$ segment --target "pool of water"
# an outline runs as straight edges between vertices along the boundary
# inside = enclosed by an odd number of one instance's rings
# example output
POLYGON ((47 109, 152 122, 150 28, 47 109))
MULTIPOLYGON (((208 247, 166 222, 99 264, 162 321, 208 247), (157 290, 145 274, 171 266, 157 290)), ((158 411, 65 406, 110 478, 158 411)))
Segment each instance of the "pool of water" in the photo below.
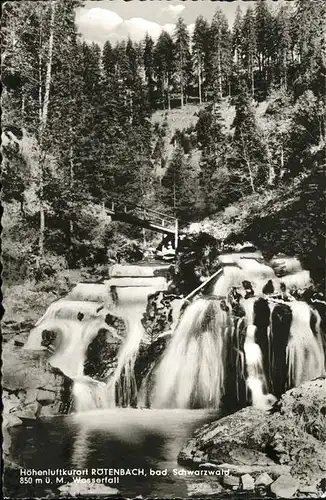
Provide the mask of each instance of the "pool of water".
MULTIPOLYGON (((216 411, 196 410, 177 410, 121 409, 99 410, 62 417, 49 418, 11 429, 12 447, 11 452, 12 460, 28 469, 75 469, 87 471, 88 477, 97 477, 97 473, 93 474, 92 469, 143 469, 145 474, 119 476, 119 484, 107 484, 119 490, 120 495, 133 498, 138 495, 162 498, 188 497, 187 482, 189 478, 176 475, 174 469, 181 469, 177 464, 177 456, 185 441, 192 436, 196 428, 219 417, 216 411), (158 475, 150 475, 151 470, 159 471, 158 475), (159 474, 167 469, 167 475, 159 474)), ((28 490, 18 486, 20 478, 11 477, 9 486, 7 479, 7 490, 11 488, 11 497, 26 496, 26 491, 30 495, 40 496, 45 494, 54 497, 58 495, 58 484, 28 485, 28 490)), ((72 478, 65 478, 64 483, 69 482, 72 478)))

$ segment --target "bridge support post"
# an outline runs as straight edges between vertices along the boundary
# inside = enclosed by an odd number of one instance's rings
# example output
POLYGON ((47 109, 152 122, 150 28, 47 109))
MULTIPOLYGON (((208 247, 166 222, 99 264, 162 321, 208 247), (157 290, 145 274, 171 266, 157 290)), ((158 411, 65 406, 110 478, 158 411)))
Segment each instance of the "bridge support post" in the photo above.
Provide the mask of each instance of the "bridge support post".
POLYGON ((177 250, 178 244, 178 230, 179 232, 178 224, 178 220, 176 217, 175 222, 175 250, 177 250))

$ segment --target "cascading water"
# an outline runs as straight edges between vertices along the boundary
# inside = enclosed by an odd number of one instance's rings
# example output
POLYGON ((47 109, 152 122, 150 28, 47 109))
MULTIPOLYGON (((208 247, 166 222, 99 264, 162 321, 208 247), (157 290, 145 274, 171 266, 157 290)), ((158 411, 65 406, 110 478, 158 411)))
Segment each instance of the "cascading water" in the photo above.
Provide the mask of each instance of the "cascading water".
POLYGON ((290 304, 292 315, 292 321, 290 329, 290 336, 286 351, 288 368, 288 387, 299 386, 300 384, 317 376, 325 374, 325 360, 322 342, 321 333, 318 327, 314 333, 311 328, 311 311, 309 307, 306 303, 297 301, 290 304))
POLYGON ((31 332, 28 340, 24 348, 31 350, 49 350, 51 354, 48 360, 52 367, 57 368, 74 382, 72 391, 74 402, 74 407, 77 412, 98 408, 108 408, 116 405, 129 406, 135 405, 137 400, 137 388, 134 373, 134 364, 144 332, 141 320, 146 307, 148 295, 158 290, 167 288, 165 278, 153 276, 153 271, 147 272, 142 267, 141 278, 122 277, 120 269, 118 278, 109 280, 103 284, 80 283, 64 298, 50 305, 45 314, 40 318, 31 332), (107 332, 117 340, 123 340, 117 356, 117 365, 113 374, 105 381, 100 381, 85 375, 84 370, 88 347, 101 331, 107 332), (126 329, 125 339, 121 339, 106 321, 107 317, 114 315, 123 319, 126 329))
POLYGON ((196 407, 201 408, 217 408, 224 388, 224 382, 225 337, 229 334, 231 327, 231 321, 227 311, 220 308, 220 302, 214 299, 198 299, 187 308, 175 330, 170 343, 164 355, 156 374, 156 385, 153 406, 161 408, 173 407, 182 408, 196 407))
MULTIPOLYGON (((287 302, 269 295, 275 292, 281 293, 282 287, 271 268, 253 259, 244 259, 236 264, 232 263, 224 268, 223 274, 212 288, 212 297, 196 299, 184 312, 160 363, 156 373, 156 385, 153 406, 160 407, 194 408, 199 407, 218 407, 224 395, 235 399, 232 404, 249 402, 255 406, 263 408, 269 407, 287 389, 311 379, 325 374, 325 357, 320 328, 320 317, 305 302, 293 300, 287 302), (234 308, 224 299, 229 296, 230 290, 238 290, 240 299, 234 308), (315 332, 311 327, 311 317, 316 315, 315 332), (233 328, 229 327, 233 316, 233 328), (237 318, 239 310, 243 312, 237 318)), ((300 285, 302 281, 302 271, 298 271, 287 281, 293 285, 300 285)), ((306 273, 303 279, 307 282, 306 273)))
POLYGON ((122 318, 125 322, 127 330, 127 335, 124 343, 118 355, 117 367, 113 376, 108 382, 108 388, 110 395, 111 406, 115 406, 116 401, 122 406, 135 406, 137 401, 137 387, 134 372, 134 366, 139 349, 139 347, 144 335, 144 329, 141 322, 146 306, 148 296, 158 289, 154 287, 145 286, 141 287, 124 287, 118 288, 117 295, 116 314, 122 318))
MULTIPOLYGON (((142 404, 156 408, 217 408, 222 404, 241 407, 249 403, 263 408, 269 405, 287 389, 325 373, 325 363, 319 313, 305 303, 284 295, 284 289, 271 268, 253 259, 245 258, 236 262, 224 262, 223 272, 210 289, 210 296, 196 297, 184 310, 179 299, 172 307, 172 330, 163 332, 155 339, 163 342, 163 355, 150 362, 137 380, 135 365, 139 358, 141 346, 152 345, 150 338, 144 331, 143 318, 149 294, 166 289, 166 278, 155 277, 152 269, 141 267, 138 277, 134 266, 124 266, 120 266, 115 277, 102 284, 78 284, 66 297, 51 305, 32 331, 25 349, 50 349, 49 363, 74 381, 73 390, 76 412, 98 408, 112 408, 116 406, 138 406, 142 404), (102 375, 97 377, 95 360, 95 371, 85 371, 90 346, 97 339, 97 348, 109 338, 109 345, 115 342, 114 360, 101 356, 102 375), (123 334, 111 327, 108 319, 110 315, 123 320, 125 327, 123 334), (102 368, 111 362, 110 369, 102 368)), ((302 271, 298 269, 289 282, 302 283, 302 271)))

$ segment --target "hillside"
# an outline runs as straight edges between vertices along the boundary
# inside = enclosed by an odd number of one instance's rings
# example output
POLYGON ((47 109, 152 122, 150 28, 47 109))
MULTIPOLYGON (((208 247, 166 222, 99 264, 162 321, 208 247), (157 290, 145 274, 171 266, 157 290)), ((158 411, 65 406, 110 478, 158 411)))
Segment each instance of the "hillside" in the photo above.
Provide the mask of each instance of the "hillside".
MULTIPOLYGON (((319 143, 308 148, 309 168, 302 170, 299 175, 292 177, 285 177, 283 182, 274 182, 261 187, 254 193, 247 193, 235 201, 226 204, 225 208, 216 211, 208 216, 202 211, 197 217, 197 221, 186 224, 185 231, 190 234, 208 233, 218 240, 228 242, 251 241, 261 249, 267 258, 271 258, 274 254, 281 252, 290 255, 298 255, 304 264, 311 272, 316 284, 323 287, 324 279, 323 256, 323 244, 325 233, 323 220, 324 202, 322 187, 324 171, 323 165, 323 153, 324 143, 322 139, 319 143)), ((293 111, 292 104, 283 106, 280 114, 278 110, 283 98, 281 93, 275 92, 263 101, 254 103, 253 108, 257 129, 261 136, 269 138, 272 130, 277 127, 281 130, 290 127, 290 116, 293 111)), ((190 105, 183 108, 164 112, 160 111, 153 114, 153 122, 166 123, 165 151, 171 162, 175 148, 171 143, 177 130, 186 130, 192 126, 196 128, 199 112, 206 107, 190 105)), ((237 109, 229 98, 224 98, 220 104, 221 126, 227 140, 234 136, 234 123, 237 109)), ((186 155, 195 171, 200 174, 200 159, 203 152, 196 146, 186 155)), ((218 184, 219 177, 215 176, 218 184)), ((299 158, 295 162, 300 163, 299 158)))

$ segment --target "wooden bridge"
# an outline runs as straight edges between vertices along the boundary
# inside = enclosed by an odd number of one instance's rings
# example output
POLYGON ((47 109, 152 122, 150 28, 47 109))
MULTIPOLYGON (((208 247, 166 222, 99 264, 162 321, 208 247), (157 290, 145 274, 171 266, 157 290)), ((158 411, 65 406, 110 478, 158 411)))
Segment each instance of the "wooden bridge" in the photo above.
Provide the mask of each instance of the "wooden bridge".
POLYGON ((105 212, 114 220, 124 222, 167 235, 170 235, 174 241, 175 249, 177 248, 178 244, 179 223, 177 218, 160 212, 137 205, 126 205, 120 202, 114 201, 107 201, 104 205, 105 212))

